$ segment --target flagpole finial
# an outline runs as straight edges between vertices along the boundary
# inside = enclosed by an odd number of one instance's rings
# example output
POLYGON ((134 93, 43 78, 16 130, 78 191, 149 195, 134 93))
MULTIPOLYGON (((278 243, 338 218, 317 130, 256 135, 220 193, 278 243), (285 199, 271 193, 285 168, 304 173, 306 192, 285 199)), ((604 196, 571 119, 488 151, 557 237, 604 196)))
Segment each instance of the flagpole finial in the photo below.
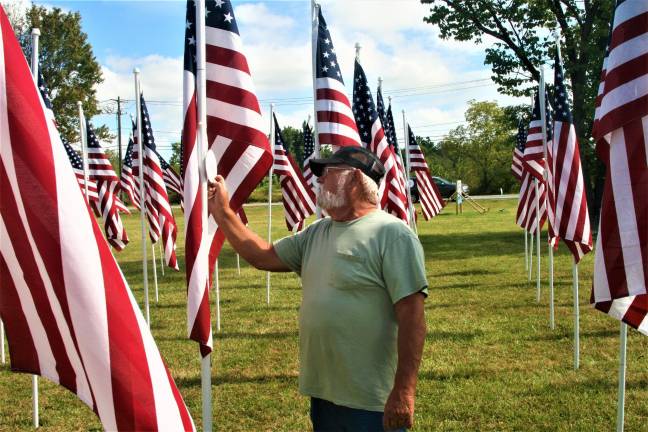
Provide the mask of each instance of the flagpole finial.
POLYGON ((381 91, 382 89, 382 84, 383 80, 382 77, 378 77, 378 87, 381 91))
POLYGON ((139 68, 135 68, 134 67, 133 72, 135 75, 139 75, 140 73, 140 72, 139 68))
POLYGON ((34 36, 40 36, 41 34, 40 30, 38 29, 40 28, 32 28, 31 35, 34 36))
POLYGON ((356 42, 355 44, 356 56, 356 60, 359 61, 360 55, 361 46, 359 42, 356 42))
POLYGON ((392 97, 390 96, 388 96, 388 101, 390 106, 391 105, 391 101, 392 97))

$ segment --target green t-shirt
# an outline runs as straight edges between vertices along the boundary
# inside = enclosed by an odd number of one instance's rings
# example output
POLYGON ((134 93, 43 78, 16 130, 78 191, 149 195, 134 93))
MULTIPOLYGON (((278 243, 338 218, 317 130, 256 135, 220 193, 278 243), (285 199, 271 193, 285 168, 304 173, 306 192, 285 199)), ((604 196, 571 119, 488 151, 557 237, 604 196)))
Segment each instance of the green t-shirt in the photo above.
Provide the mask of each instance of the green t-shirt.
POLYGON ((353 221, 337 222, 327 218, 317 221, 298 234, 281 239, 273 244, 281 261, 302 277, 303 295, 299 316, 300 340, 300 368, 299 387, 302 394, 323 399, 343 406, 374 411, 383 411, 386 400, 392 388, 397 364, 397 324, 393 304, 411 294, 421 291, 427 295, 423 250, 418 239, 404 223, 383 211, 377 210, 353 221))

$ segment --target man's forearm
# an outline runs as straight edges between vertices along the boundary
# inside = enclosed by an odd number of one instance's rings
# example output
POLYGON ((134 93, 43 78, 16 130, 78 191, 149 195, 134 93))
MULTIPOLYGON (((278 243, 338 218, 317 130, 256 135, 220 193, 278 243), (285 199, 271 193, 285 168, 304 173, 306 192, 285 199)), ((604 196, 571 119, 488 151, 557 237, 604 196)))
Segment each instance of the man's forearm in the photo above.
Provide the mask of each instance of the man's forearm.
POLYGON ((407 297, 399 302, 396 306, 396 311, 398 323, 398 340, 397 344, 398 354, 398 363, 395 377, 394 390, 398 391, 402 391, 410 395, 414 396, 416 388, 419 367, 421 361, 426 332, 426 323, 425 325, 423 294, 418 293, 407 297))
POLYGON ((242 258, 255 267, 262 270, 277 271, 289 271, 280 261, 274 250, 273 246, 244 225, 236 213, 228 207, 220 211, 218 215, 217 221, 226 238, 233 248, 242 258))

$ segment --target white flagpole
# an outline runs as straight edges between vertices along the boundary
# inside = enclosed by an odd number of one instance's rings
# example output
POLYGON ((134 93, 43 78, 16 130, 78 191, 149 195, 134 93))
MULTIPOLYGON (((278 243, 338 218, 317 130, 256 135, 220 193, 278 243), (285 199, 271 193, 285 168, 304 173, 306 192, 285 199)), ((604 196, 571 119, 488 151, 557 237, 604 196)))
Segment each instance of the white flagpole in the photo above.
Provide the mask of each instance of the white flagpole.
POLYGON ((150 311, 149 304, 148 281, 147 244, 147 232, 145 216, 146 206, 146 194, 144 182, 144 148, 141 129, 142 125, 140 80, 140 72, 137 67, 134 70, 136 117, 137 140, 138 146, 139 182, 140 187, 141 223, 142 256, 143 272, 143 282, 145 310, 146 320, 150 328, 150 311))
POLYGON ((88 177, 87 154, 87 144, 86 127, 84 114, 81 100, 77 102, 79 117, 79 136, 81 144, 82 156, 82 162, 84 177, 84 191, 86 200, 89 204, 88 185, 88 177))
POLYGON ((540 302, 541 287, 540 280, 541 259, 540 252, 541 234, 540 223, 541 219, 540 214, 539 183, 537 179, 534 179, 536 195, 536 238, 537 271, 537 279, 536 283, 537 295, 537 302, 540 302))
MULTIPOLYGON (((196 90, 198 122, 198 136, 196 147, 199 163, 201 203, 207 203, 207 181, 204 163, 206 152, 207 138, 206 105, 206 71, 205 48, 205 5, 204 0, 195 1, 196 12, 196 58, 197 62, 196 75, 196 90)), ((203 432, 212 432, 212 397, 211 374, 211 353, 201 358, 201 383, 203 432)), ((201 218, 204 224, 208 222, 207 206, 203 205, 201 218)), ((203 235, 205 235, 207 229, 205 225, 203 235)))
POLYGON ((574 368, 575 370, 579 369, 579 287, 578 264, 574 261, 572 266, 573 280, 573 285, 574 307, 574 368))
POLYGON ((157 269, 155 253, 155 245, 151 243, 152 252, 153 272, 154 277, 155 295, 155 299, 156 305, 158 302, 158 286, 157 273, 157 269))
POLYGON ((215 290, 216 314, 216 329, 219 333, 221 330, 221 317, 220 298, 219 275, 219 269, 218 258, 215 263, 214 276, 214 280, 213 278, 215 290))
POLYGON ((240 255, 238 253, 236 254, 237 268, 238 276, 242 275, 241 274, 240 263, 240 255))
MULTIPOLYGON (((319 5, 313 0, 311 0, 311 14, 312 36, 311 41, 312 63, 313 91, 313 98, 314 120, 313 129, 314 151, 314 158, 320 158, 320 147, 317 123, 317 112, 316 103, 317 99, 316 95, 317 89, 317 80, 316 76, 317 60, 318 33, 319 23, 319 5)), ((316 218, 320 219, 322 215, 322 210, 318 203, 316 206, 316 218)), ((316 180, 314 183, 314 190, 316 195, 318 195, 319 189, 319 184, 316 180)), ((274 153, 274 148, 272 150, 274 153)))
POLYGON ((165 267, 164 260, 164 252, 162 248, 162 242, 159 242, 160 256, 160 260, 162 276, 166 275, 165 274, 164 265, 165 267))
POLYGON ((4 325, 1 319, 0 322, 0 360, 3 365, 6 361, 5 356, 5 346, 4 342, 5 338, 4 331, 4 325))
MULTIPOLYGON (((547 173, 549 168, 548 164, 547 155, 548 151, 547 146, 548 146, 546 125, 546 111, 545 88, 544 67, 540 67, 540 91, 539 96, 541 123, 543 144, 543 148, 545 164, 543 173, 545 182, 545 189, 548 194, 550 190, 550 186, 547 181, 548 177, 547 173)), ((548 256, 549 272, 550 314, 550 328, 555 329, 554 314, 554 294, 553 271, 553 249, 551 243, 548 244, 549 250, 548 256)), ((551 213, 547 207, 547 219, 550 226, 553 222, 550 218, 551 213)), ((546 202, 546 206, 548 206, 549 202, 546 202)), ((550 234, 548 231, 548 237, 550 234)))
MULTIPOLYGON (((40 30, 37 28, 33 28, 31 33, 32 37, 32 57, 31 62, 33 79, 38 88, 38 80, 39 72, 38 74, 39 64, 38 58, 39 50, 39 42, 40 30)), ((38 375, 32 375, 32 388, 33 410, 33 422, 34 428, 39 428, 39 410, 38 375)), ((85 156, 83 160, 84 164, 84 172, 86 192, 86 200, 88 199, 87 190, 87 180, 85 156)), ((2 337, 3 362, 4 364, 4 334, 2 337)))
MULTIPOLYGON (((409 208, 410 208, 410 219, 411 221, 410 226, 414 228, 414 232, 418 235, 418 232, 416 219, 414 206, 412 201, 410 188, 409 186, 411 166, 410 154, 409 145, 409 135, 408 126, 406 121, 406 117, 405 110, 402 110, 403 119, 404 137, 405 165, 405 184, 409 208)), ((391 104, 391 97, 390 99, 390 106, 391 104)), ((401 149, 401 155, 403 150, 401 149)))
POLYGON ((527 271, 529 266, 528 259, 528 238, 527 231, 528 230, 524 229, 525 248, 525 271, 527 271))
POLYGON ((626 361, 627 343, 627 325, 623 322, 621 322, 620 329, 620 350, 619 371, 618 380, 619 378, 618 389, 617 423, 616 428, 616 432, 623 432, 624 428, 624 414, 625 392, 626 361))
MULTIPOLYGON (((268 228, 267 235, 268 243, 272 243, 272 237, 271 233, 272 227, 272 191, 274 160, 275 145, 276 145, 274 125, 274 104, 270 104, 270 141, 273 158, 273 164, 269 171, 268 178, 269 182, 268 193, 268 228)), ((269 270, 266 274, 266 301, 269 306, 270 303, 270 274, 269 270)))
POLYGON ((531 282, 533 269, 533 253, 534 237, 533 233, 529 230, 529 254, 528 281, 531 282))

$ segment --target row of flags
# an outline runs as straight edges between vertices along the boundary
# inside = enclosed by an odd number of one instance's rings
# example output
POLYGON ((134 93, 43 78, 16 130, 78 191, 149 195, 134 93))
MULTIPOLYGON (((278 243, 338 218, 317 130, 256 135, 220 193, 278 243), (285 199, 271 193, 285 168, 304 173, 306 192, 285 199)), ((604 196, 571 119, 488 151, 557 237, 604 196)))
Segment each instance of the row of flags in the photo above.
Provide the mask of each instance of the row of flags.
MULTIPOLYGON (((648 63, 646 59, 645 41, 648 34, 648 2, 636 0, 617 1, 599 87, 592 133, 598 155, 607 167, 599 224, 591 302, 596 308, 622 321, 648 335, 648 226, 645 222, 648 218, 648 63)), ((520 122, 511 169, 521 185, 516 221, 524 230, 533 231, 548 221, 549 241, 556 248, 561 238, 569 249, 576 264, 593 248, 593 244, 578 142, 568 99, 561 60, 557 49, 554 61, 554 89, 552 99, 546 95, 546 148, 543 144, 540 98, 537 92, 528 129, 520 122), (536 209, 536 193, 539 197, 539 215, 536 209)))
MULTIPOLYGON (((120 215, 129 212, 119 196, 122 190, 134 206, 145 213, 152 242, 162 241, 167 266, 179 270, 176 254, 177 227, 169 202, 168 189, 180 194, 185 214, 185 251, 188 305, 187 318, 189 337, 199 342, 202 356, 210 354, 213 344, 209 305, 211 277, 225 237, 206 210, 206 184, 202 165, 208 152, 213 154, 230 193, 230 206, 246 222, 242 204, 272 167, 280 180, 288 229, 302 229, 305 218, 315 211, 315 180, 307 162, 315 155, 314 133, 306 123, 303 173, 285 146, 275 117, 274 150, 262 128, 262 116, 230 0, 206 1, 205 33, 197 32, 196 3, 188 1, 186 18, 181 176, 158 154, 144 97, 138 94, 142 124, 134 125, 119 178, 114 171, 89 122, 81 123, 88 142, 88 170, 77 153, 60 139, 44 82, 36 86, 4 11, 1 7, 0 97, 6 97, 0 117, 2 138, 0 181, 3 190, 0 223, 2 233, 0 272, 2 279, 1 312, 7 329, 13 369, 43 375, 71 390, 96 412, 106 430, 194 430, 193 421, 163 361, 145 321, 109 248, 123 249, 129 240, 120 215), (202 55, 207 65, 203 76, 196 67, 202 55), (105 238, 91 212, 103 221, 105 238), (142 167, 140 161, 138 135, 142 140, 142 167), (198 121, 204 108, 206 123, 198 121)), ((381 207, 411 224, 406 178, 389 107, 386 111, 380 93, 377 110, 363 70, 358 61, 354 75, 353 105, 348 101, 327 26, 318 7, 318 66, 315 72, 317 137, 323 146, 365 146, 377 154, 388 170, 381 191, 381 207)), ((443 202, 432 180, 426 162, 410 128, 408 147, 420 187, 426 220, 439 212, 443 202)))

